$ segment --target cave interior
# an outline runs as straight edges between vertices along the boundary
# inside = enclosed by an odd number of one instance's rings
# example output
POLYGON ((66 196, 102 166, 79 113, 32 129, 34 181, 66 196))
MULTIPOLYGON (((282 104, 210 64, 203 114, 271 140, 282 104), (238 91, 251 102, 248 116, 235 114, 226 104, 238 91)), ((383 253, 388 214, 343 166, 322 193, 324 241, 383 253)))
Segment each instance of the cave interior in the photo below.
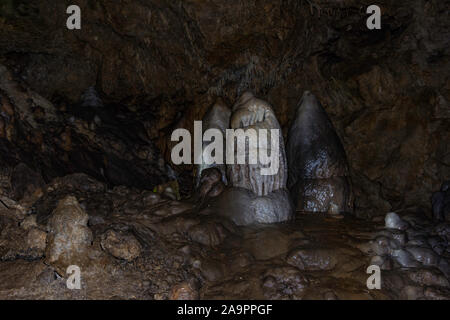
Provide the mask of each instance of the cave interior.
POLYGON ((0 0, 0 299, 137 299, 141 300, 222 299, 446 299, 450 299, 450 85, 449 75, 450 0, 339 0, 236 0, 76 0, 76 8, 69 11, 70 1, 0 0), (275 174, 261 175, 262 164, 195 164, 195 123, 201 120, 200 138, 208 128, 224 133, 224 146, 227 142, 225 130, 243 128, 268 129, 277 144, 267 148, 279 166, 275 174), (174 152, 181 140, 174 139, 174 131, 192 133, 191 150, 182 154, 193 161, 176 162, 174 152), (80 270, 83 279, 75 291, 67 282, 74 266, 80 270), (381 287, 369 286, 370 265, 381 270, 381 287), (366 9, 374 4, 382 11, 376 18, 366 9), (379 27, 369 27, 379 17, 379 27))

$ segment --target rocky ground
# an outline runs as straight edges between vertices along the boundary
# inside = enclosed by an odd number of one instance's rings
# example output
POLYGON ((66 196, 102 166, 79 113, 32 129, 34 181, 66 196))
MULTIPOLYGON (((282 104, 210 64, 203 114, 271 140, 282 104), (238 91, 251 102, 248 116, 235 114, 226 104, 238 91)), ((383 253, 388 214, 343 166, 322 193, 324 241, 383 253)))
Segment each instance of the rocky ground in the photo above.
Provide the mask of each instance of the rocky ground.
MULTIPOLYGON (((404 213, 389 213, 385 218, 377 217, 372 221, 346 216, 299 215, 294 222, 280 224, 239 227, 229 221, 216 217, 213 208, 208 205, 201 207, 189 200, 176 201, 174 195, 122 187, 108 188, 102 183, 84 174, 75 174, 55 179, 48 184, 30 189, 19 202, 10 199, 7 191, 1 196, 0 225, 0 298, 5 299, 264 299, 450 299, 450 248, 448 244, 450 233, 450 224, 446 222, 434 223, 422 214, 404 213), (81 290, 72 290, 66 287, 67 276, 66 270, 69 265, 78 265, 81 270, 81 290), (367 267, 373 264, 381 266, 381 290, 367 288, 367 267)), ((13 190, 5 177, 5 190, 13 190)))

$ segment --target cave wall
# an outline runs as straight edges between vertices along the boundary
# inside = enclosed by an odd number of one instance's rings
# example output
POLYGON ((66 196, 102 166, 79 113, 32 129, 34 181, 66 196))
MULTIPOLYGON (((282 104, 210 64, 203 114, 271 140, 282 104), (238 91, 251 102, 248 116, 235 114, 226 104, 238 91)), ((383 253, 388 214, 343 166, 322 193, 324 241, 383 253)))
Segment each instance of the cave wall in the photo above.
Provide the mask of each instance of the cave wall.
MULTIPOLYGON (((0 4, 0 63, 6 66, 16 79, 51 102, 60 111, 81 100, 82 92, 94 85, 106 103, 125 105, 128 111, 127 115, 142 125, 149 141, 157 146, 166 160, 170 161, 170 133, 178 127, 192 128, 193 120, 199 120, 219 95, 230 105, 243 90, 250 89, 270 102, 286 134, 303 90, 311 90, 321 101, 330 116, 344 145, 350 164, 356 199, 356 211, 363 216, 411 208, 429 210, 431 193, 450 177, 449 38, 449 1, 430 0, 376 1, 382 10, 382 30, 367 30, 365 8, 374 1, 279 0, 241 1, 209 0, 166 1, 122 0, 36 1, 2 0, 0 4), (65 27, 68 4, 78 4, 82 12, 82 30, 69 30, 65 27)), ((64 158, 66 153, 63 149, 58 157, 64 158)))

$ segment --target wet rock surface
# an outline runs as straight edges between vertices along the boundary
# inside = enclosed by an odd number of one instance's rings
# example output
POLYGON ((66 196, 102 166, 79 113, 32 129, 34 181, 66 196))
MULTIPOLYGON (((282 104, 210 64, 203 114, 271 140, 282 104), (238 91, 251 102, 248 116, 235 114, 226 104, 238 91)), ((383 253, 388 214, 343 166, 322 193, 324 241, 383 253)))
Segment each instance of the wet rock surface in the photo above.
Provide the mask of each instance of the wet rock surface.
MULTIPOLYGON (((255 130, 255 134, 254 138, 258 138, 257 142, 253 140, 253 145, 246 141, 237 141, 237 145, 233 148, 235 160, 234 163, 227 166, 227 171, 230 182, 230 186, 250 190, 257 196, 265 196, 274 191, 286 188, 287 176, 287 166, 284 139, 281 133, 281 128, 271 106, 268 102, 256 97, 250 92, 244 92, 234 105, 230 121, 230 128, 236 130, 240 129, 245 131, 250 130, 255 130), (275 155, 276 159, 270 159, 271 163, 262 163, 261 153, 267 157, 275 155), (242 160, 238 161, 237 157, 249 157, 252 152, 254 164, 249 160, 242 164, 242 160), (278 133, 278 138, 274 139, 271 135, 272 130, 278 133), (244 153, 238 151, 243 145, 247 146, 244 153), (266 130, 266 136, 262 136, 262 130, 266 130), (272 140, 275 140, 276 144, 274 145, 272 140), (275 160, 278 165, 275 165, 275 160)), ((227 145, 235 146, 235 141, 231 139, 227 139, 227 145)))
MULTIPOLYGON (((219 190, 213 194, 218 197, 214 202, 217 213, 230 219, 238 225, 249 225, 255 223, 273 223, 287 221, 293 218, 293 208, 289 193, 286 188, 287 176, 287 164, 284 141, 278 121, 269 103, 256 97, 251 92, 245 91, 233 106, 229 127, 234 130, 237 137, 239 132, 244 133, 241 138, 227 135, 226 144, 227 155, 229 151, 235 156, 232 162, 227 156, 227 173, 228 189, 208 187, 209 192, 219 190)), ((210 185, 203 182, 202 187, 210 185)))
POLYGON ((229 220, 216 216, 213 206, 199 209, 189 200, 176 201, 152 192, 121 187, 112 189, 94 188, 102 185, 90 177, 91 188, 78 184, 82 176, 73 175, 56 179, 45 187, 46 192, 41 201, 48 197, 60 198, 47 221, 37 224, 35 211, 18 215, 13 206, 20 207, 19 203, 3 198, 12 208, 0 210, 2 227, 0 235, 0 297, 7 299, 29 298, 34 299, 317 299, 450 299, 449 236, 450 226, 444 222, 436 223, 416 213, 396 214, 396 222, 408 228, 386 228, 385 221, 373 222, 346 215, 340 218, 324 215, 298 215, 294 221, 276 224, 255 224, 241 228, 229 220), (66 287, 67 274, 65 269, 68 263, 79 265, 82 277, 81 290, 71 290, 66 287), (374 264, 381 267, 382 290, 368 290, 366 268, 374 264), (63 182, 66 187, 47 192, 63 182), (74 196, 67 195, 69 188, 74 196))
POLYGON ((295 119, 290 129, 286 148, 287 152, 289 172, 288 186, 297 210, 308 212, 318 212, 334 214, 353 211, 353 197, 346 154, 341 142, 326 112, 315 96, 307 90, 299 102, 295 119))
POLYGON ((219 214, 230 219, 238 225, 247 225, 255 223, 273 223, 292 220, 293 216, 293 208, 289 193, 286 189, 276 190, 265 196, 258 196, 249 190, 242 188, 227 188, 211 205, 216 207, 219 214))
MULTIPOLYGON (((210 129, 215 129, 220 130, 223 136, 222 145, 225 146, 226 129, 229 129, 230 125, 231 110, 226 106, 222 99, 218 99, 208 112, 205 115, 202 120, 202 125, 203 133, 210 129)), ((202 164, 197 166, 196 177, 196 187, 200 186, 200 180, 202 176, 202 171, 208 168, 213 167, 220 169, 222 183, 227 183, 226 170, 226 165, 222 163, 223 164, 204 164, 207 162, 213 162, 212 159, 204 159, 202 164)), ((210 142, 203 142, 203 150, 212 143, 210 142)))

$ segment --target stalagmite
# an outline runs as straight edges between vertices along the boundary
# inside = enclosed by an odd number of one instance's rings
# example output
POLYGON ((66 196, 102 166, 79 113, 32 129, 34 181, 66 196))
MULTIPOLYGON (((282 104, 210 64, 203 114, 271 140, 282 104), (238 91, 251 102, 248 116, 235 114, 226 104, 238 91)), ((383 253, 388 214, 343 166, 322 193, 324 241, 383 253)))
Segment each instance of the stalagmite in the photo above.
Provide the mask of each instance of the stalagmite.
MULTIPOLYGON (((264 138, 270 140, 270 138, 261 136, 261 130, 274 130, 279 133, 275 144, 269 143, 264 144, 258 143, 257 147, 251 145, 250 141, 245 143, 245 152, 246 160, 244 164, 238 163, 227 164, 228 187, 218 198, 218 212, 234 221, 237 225, 246 225, 256 223, 274 223, 288 220, 292 218, 292 204, 286 187, 287 175, 287 165, 283 139, 280 126, 270 105, 266 102, 253 96, 249 91, 242 95, 233 108, 233 113, 231 117, 231 129, 241 129, 245 130, 254 129, 257 133, 259 143, 264 138), (260 156, 255 164, 251 164, 248 157, 252 147, 257 149, 258 156, 263 152, 267 157, 270 153, 271 160, 277 163, 275 174, 261 174, 274 163, 262 164, 260 156)), ((234 145, 235 141, 227 136, 227 150, 230 143, 234 145)), ((235 148, 235 158, 240 156, 235 148)))
MULTIPOLYGON (((214 128, 219 129, 222 133, 225 138, 226 130, 229 126, 231 111, 225 104, 220 97, 203 118, 202 123, 203 131, 214 128)), ((202 164, 197 165, 196 175, 196 179, 195 183, 197 188, 199 186, 201 177, 202 171, 208 168, 215 167, 221 171, 222 175, 222 179, 224 183, 227 183, 226 173, 226 169, 224 164, 205 164, 205 159, 203 159, 202 164)), ((203 142, 202 147, 203 149, 213 142, 207 141, 208 142, 203 142)))
POLYGON ((311 212, 326 212, 334 214, 353 210, 353 197, 349 175, 349 171, 345 152, 332 124, 321 104, 312 93, 306 91, 299 103, 295 120, 289 131, 287 147, 287 153, 289 172, 288 187, 298 211, 311 212))

